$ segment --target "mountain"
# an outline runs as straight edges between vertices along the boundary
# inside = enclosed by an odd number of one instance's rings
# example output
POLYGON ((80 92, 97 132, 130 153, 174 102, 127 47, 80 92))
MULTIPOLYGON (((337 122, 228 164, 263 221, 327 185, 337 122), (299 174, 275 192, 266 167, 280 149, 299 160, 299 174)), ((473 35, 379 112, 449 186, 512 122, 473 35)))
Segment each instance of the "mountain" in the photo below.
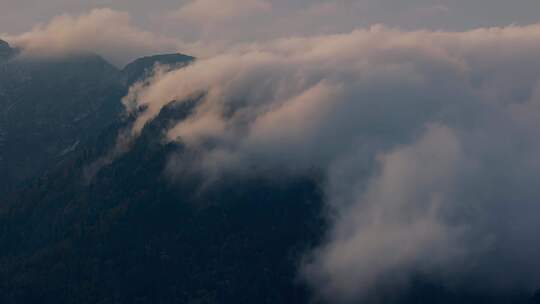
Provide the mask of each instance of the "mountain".
POLYGON ((17 53, 17 50, 10 47, 10 46, 7 42, 0 39, 0 63, 3 63, 1 62, 6 61, 12 57, 17 53))
MULTIPOLYGON (((313 292, 298 276, 299 267, 308 253, 322 241, 327 227, 322 189, 324 182, 317 171, 291 177, 268 178, 262 175, 245 178, 228 177, 208 184, 202 174, 187 171, 173 177, 167 174, 171 156, 180 154, 196 159, 198 153, 178 143, 164 144, 162 139, 168 128, 188 116, 199 100, 187 100, 166 106, 157 117, 144 127, 127 152, 104 164, 89 181, 86 171, 114 148, 117 136, 133 124, 134 117, 121 114, 120 98, 127 92, 127 84, 148 75, 156 63, 168 63, 180 68, 191 61, 180 55, 141 58, 120 71, 97 55, 80 55, 62 59, 34 60, 15 58, 0 66, 0 100, 4 117, 2 129, 9 145, 1 150, 8 158, 1 172, 19 173, 18 180, 25 180, 15 191, 5 191, 0 199, 0 304, 71 303, 319 303, 313 292)), ((534 296, 519 294, 503 298, 454 290, 418 276, 405 294, 386 293, 381 303, 491 303, 538 304, 540 292, 534 296)))
POLYGON ((52 58, 41 58, 13 57, 17 53, 5 42, 0 44, 0 56, 13 58, 0 64, 0 169, 3 173, 0 177, 0 194, 31 178, 37 177, 68 159, 86 142, 95 137, 102 131, 117 120, 122 108, 120 100, 126 94, 129 84, 125 79, 139 79, 150 73, 150 68, 159 63, 170 64, 174 69, 193 57, 177 54, 165 55, 142 58, 130 64, 122 71, 98 55, 90 54, 82 54, 52 58))
POLYGON ((120 80, 120 71, 97 55, 78 55, 65 58, 32 59, 28 58, 14 58, 0 67, 0 135, 4 139, 0 151, 2 174, 0 182, 4 189, 11 187, 25 180, 39 175, 63 161, 84 142, 96 135, 105 127, 114 121, 121 109, 120 99, 126 90, 120 80))
MULTIPOLYGON (((132 120, 119 120, 105 130, 76 157, 12 195, 0 208, 0 302, 9 304, 22 303, 300 303, 320 303, 312 297, 312 292, 298 277, 298 270, 305 255, 321 241, 326 230, 326 222, 321 215, 323 211, 321 181, 316 171, 309 175, 275 179, 260 177, 222 179, 210 185, 204 184, 204 177, 192 172, 173 177, 165 173, 170 156, 179 153, 196 157, 196 153, 177 143, 163 145, 162 136, 172 123, 184 119, 192 109, 197 100, 165 107, 156 119, 146 125, 130 150, 102 168, 89 183, 84 179, 85 169, 113 147, 118 134, 131 125, 132 120)), ((412 285, 408 293, 397 296, 390 293, 381 303, 469 303, 473 304, 494 303, 536 304, 538 299, 520 294, 503 298, 480 294, 470 294, 445 288, 435 283, 418 278, 412 285)))
POLYGON ((127 65, 122 69, 122 73, 127 84, 132 84, 149 76, 156 64, 162 65, 166 65, 174 69, 183 67, 195 60, 195 58, 193 57, 181 54, 166 54, 162 55, 157 55, 140 58, 127 65))
POLYGON ((293 178, 279 182, 257 178, 237 182, 224 180, 201 192, 202 178, 194 174, 181 177, 172 182, 164 173, 170 153, 190 152, 178 144, 162 145, 161 136, 172 120, 180 120, 191 110, 189 102, 164 109, 156 120, 145 127, 130 151, 102 169, 88 185, 83 178, 85 167, 113 146, 116 134, 130 122, 119 122, 107 130, 77 158, 15 194, 7 204, 0 205, 0 302, 8 303, 255 303, 308 303, 309 295, 306 287, 294 278, 303 253, 317 240, 324 226, 320 218, 321 195, 316 182, 310 177, 293 178))

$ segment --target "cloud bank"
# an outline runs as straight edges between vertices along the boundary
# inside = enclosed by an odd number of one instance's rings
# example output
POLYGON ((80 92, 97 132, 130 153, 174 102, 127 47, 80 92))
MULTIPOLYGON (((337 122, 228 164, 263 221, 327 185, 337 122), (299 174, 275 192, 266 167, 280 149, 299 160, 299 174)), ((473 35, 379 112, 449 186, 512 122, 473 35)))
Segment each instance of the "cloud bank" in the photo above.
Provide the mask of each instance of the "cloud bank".
POLYGON ((0 32, 19 33, 26 30, 37 22, 45 22, 56 15, 65 13, 77 15, 96 8, 106 7, 127 12, 132 16, 133 23, 152 32, 174 37, 180 37, 184 40, 192 42, 198 41, 203 34, 212 42, 218 39, 230 41, 266 40, 271 38, 328 33, 350 32, 355 28, 368 26, 379 23, 407 29, 462 30, 496 25, 527 24, 538 22, 539 1, 531 0, 406 0, 226 0, 222 1, 204 0, 161 0, 157 1, 137 0, 47 0, 0 0, 0 32), (187 12, 193 13, 201 19, 192 18, 187 12), (171 12, 185 12, 180 15, 171 12), (166 18, 172 16, 183 18, 166 18))
POLYGON ((32 56, 61 56, 73 53, 89 52, 98 53, 113 62, 122 65, 140 56, 164 52, 177 52, 183 45, 179 40, 158 35, 141 29, 132 24, 130 15, 127 13, 104 8, 106 9, 95 9, 86 14, 82 14, 77 16, 63 15, 54 18, 46 24, 38 25, 28 32, 17 35, 5 35, 5 39, 14 45, 23 49, 25 55, 32 56))
POLYGON ((157 74, 146 86, 136 85, 124 101, 131 108, 144 106, 148 109, 138 117, 132 131, 135 135, 168 104, 203 96, 191 115, 168 130, 165 136, 169 141, 179 141, 198 155, 196 162, 182 154, 172 156, 169 171, 173 173, 196 167, 211 180, 230 175, 241 177, 253 174, 267 174, 279 178, 318 169, 324 173, 324 186, 331 225, 322 245, 307 256, 299 274, 323 297, 344 303, 369 298, 381 286, 406 287, 412 276, 425 275, 458 288, 483 288, 504 292, 512 290, 531 290, 540 286, 540 244, 538 240, 540 201, 540 138, 537 131, 540 127, 540 24, 522 27, 486 28, 462 32, 405 31, 379 26, 357 30, 346 34, 287 39, 241 47, 197 62, 185 69, 157 74))

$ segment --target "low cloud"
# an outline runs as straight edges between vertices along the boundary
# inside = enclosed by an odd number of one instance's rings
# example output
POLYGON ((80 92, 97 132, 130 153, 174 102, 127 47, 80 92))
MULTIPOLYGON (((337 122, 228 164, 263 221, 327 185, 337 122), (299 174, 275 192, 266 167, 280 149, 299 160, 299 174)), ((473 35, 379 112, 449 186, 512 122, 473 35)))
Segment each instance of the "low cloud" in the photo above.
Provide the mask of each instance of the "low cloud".
POLYGON ((279 40, 242 47, 202 60, 182 70, 159 74, 146 86, 135 87, 124 102, 148 108, 137 119, 133 131, 134 135, 167 104, 203 96, 191 115, 171 128, 166 135, 169 141, 179 141, 198 154, 197 163, 183 163, 182 154, 174 156, 168 171, 174 173, 188 166, 204 172, 210 180, 229 175, 246 176, 253 174, 286 175, 310 172, 314 167, 323 170, 325 178, 324 187, 332 226, 321 246, 308 255, 300 273, 322 296, 339 303, 368 298, 381 286, 406 287, 411 277, 420 274, 463 288, 491 288, 498 291, 531 290, 540 286, 540 247, 537 236, 540 193, 540 140, 537 135, 540 124, 540 24, 524 27, 487 28, 463 32, 404 31, 378 26, 345 34, 279 40))
POLYGON ((72 53, 89 52, 98 53, 115 63, 121 65, 140 56, 164 52, 175 52, 180 50, 183 45, 179 40, 158 35, 140 29, 132 24, 130 14, 109 9, 94 9, 88 13, 76 16, 62 15, 54 18, 46 24, 38 25, 28 32, 17 35, 5 35, 5 39, 14 45, 23 49, 23 54, 30 56, 60 56, 72 53))
MULTIPOLYGON (((455 192, 462 164, 466 162, 461 141, 452 129, 439 125, 428 125, 419 137, 410 144, 397 147, 377 157, 375 173, 361 184, 351 184, 350 180, 332 179, 332 183, 339 182, 337 194, 330 192, 330 198, 342 197, 345 184, 350 189, 338 218, 329 236, 329 241, 314 254, 315 259, 308 264, 304 270, 308 280, 319 287, 323 295, 345 301, 366 297, 377 297, 371 293, 381 286, 392 286, 394 290, 407 283, 407 277, 413 273, 430 273, 442 268, 459 265, 469 252, 468 246, 463 243, 467 232, 467 223, 452 223, 446 217, 456 206, 455 198, 450 196, 455 192)), ((352 168, 359 169, 356 161, 344 161, 352 168)))

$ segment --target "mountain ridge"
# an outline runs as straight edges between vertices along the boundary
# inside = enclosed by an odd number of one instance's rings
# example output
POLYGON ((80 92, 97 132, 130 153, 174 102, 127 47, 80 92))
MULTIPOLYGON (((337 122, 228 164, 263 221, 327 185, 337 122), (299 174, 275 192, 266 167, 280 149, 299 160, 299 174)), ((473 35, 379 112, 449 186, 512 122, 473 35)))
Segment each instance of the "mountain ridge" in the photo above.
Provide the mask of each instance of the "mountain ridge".
POLYGON ((195 57, 178 53, 173 53, 169 54, 160 54, 141 57, 129 63, 120 70, 127 84, 130 85, 147 77, 151 74, 156 65, 167 65, 171 69, 176 69, 181 68, 189 64, 195 60, 195 57))
POLYGON ((0 63, 3 61, 5 61, 11 58, 17 53, 17 49, 12 48, 9 43, 1 39, 0 40, 0 63))
POLYGON ((0 51, 10 60, 3 60, 0 70, 0 170, 5 173, 0 176, 0 194, 31 178, 36 178, 53 167, 71 157, 85 142, 98 135, 102 130, 116 121, 122 112, 121 98, 126 94, 130 85, 128 79, 140 79, 149 75, 154 65, 166 62, 174 68, 179 68, 194 57, 178 54, 143 57, 131 63, 132 68, 124 72, 99 55, 88 53, 80 53, 63 56, 45 57, 17 56, 8 43, 4 41, 0 46, 0 51), (179 58, 176 67, 174 58, 179 58))

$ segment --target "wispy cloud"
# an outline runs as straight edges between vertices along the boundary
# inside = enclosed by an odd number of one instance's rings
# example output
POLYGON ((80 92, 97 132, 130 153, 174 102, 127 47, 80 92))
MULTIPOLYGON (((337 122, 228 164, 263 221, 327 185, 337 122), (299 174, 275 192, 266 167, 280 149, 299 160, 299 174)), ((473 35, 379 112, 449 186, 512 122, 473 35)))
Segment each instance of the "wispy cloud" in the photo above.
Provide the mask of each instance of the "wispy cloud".
MULTIPOLYGON (((301 274, 324 296, 339 302, 362 299, 382 285, 405 286, 412 275, 420 274, 460 283, 471 289, 483 285, 500 290, 533 288, 540 280, 536 231, 540 228, 536 215, 540 210, 537 182, 540 178, 540 141, 535 131, 540 127, 539 95, 540 63, 540 25, 522 27, 484 28, 463 32, 405 31, 379 26, 357 30, 347 34, 285 39, 240 46, 216 56, 200 60, 185 69, 157 75, 148 86, 135 88, 127 102, 148 108, 135 123, 134 135, 166 105, 175 100, 180 102, 206 93, 191 115, 168 130, 168 140, 181 142, 199 154, 198 163, 188 163, 211 179, 232 175, 240 177, 252 174, 290 175, 318 168, 325 173, 325 191, 333 225, 324 242, 306 261, 301 274)), ((183 155, 173 156, 169 172, 182 169, 183 155)))
POLYGON ((139 56, 168 51, 173 52, 179 50, 183 45, 179 40, 158 35, 141 29, 132 24, 130 14, 109 9, 95 9, 88 13, 76 16, 62 15, 54 18, 48 23, 35 26, 31 31, 17 35, 5 35, 5 38, 13 44, 23 49, 23 54, 31 56, 55 56, 83 52, 92 52, 101 54, 115 63, 124 64, 139 56))

